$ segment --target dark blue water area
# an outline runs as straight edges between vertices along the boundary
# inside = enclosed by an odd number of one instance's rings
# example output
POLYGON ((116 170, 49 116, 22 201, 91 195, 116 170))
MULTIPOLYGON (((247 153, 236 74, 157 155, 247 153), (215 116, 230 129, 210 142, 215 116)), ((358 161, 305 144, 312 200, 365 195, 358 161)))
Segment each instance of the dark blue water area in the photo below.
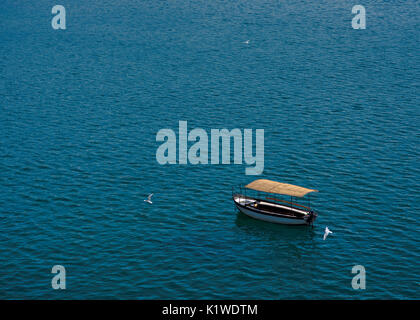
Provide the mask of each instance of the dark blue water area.
POLYGON ((66 9, 66 31, 51 28, 51 1, 1 1, 0 8, 0 299, 168 299, 172 298, 257 299, 420 299, 419 205, 420 201, 419 20, 419 1, 360 1, 366 8, 366 30, 354 30, 351 26, 353 0, 295 1, 246 0, 242 1, 61 1, 66 9), (178 121, 188 121, 188 128, 217 129, 265 129, 264 173, 256 177, 244 174, 248 165, 160 165, 156 160, 156 133, 162 128, 178 129, 178 121), (231 198, 232 186, 248 183, 258 177, 319 189, 310 199, 319 215, 314 228, 276 225, 255 220, 235 211, 231 198), (66 290, 51 289, 52 265, 64 265, 67 277, 66 290), (366 270, 366 290, 352 289, 352 266, 363 265, 366 270), (324 241, 322 237, 326 226, 334 232, 324 241), (153 191, 153 205, 142 201, 153 191))

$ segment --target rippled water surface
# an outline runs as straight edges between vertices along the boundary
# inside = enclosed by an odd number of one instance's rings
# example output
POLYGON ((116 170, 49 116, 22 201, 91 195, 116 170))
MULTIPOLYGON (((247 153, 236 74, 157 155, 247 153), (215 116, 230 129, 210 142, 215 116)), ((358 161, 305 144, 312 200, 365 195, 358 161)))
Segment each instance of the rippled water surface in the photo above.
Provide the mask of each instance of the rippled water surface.
POLYGON ((256 1, 66 1, 67 30, 52 30, 51 1, 1 1, 0 8, 0 298, 69 299, 120 298, 211 298, 318 299, 420 298, 419 237, 419 90, 419 1, 361 1, 367 11, 367 30, 352 30, 351 25, 353 1, 256 1), (255 177, 245 175, 245 165, 159 165, 156 160, 156 133, 163 128, 177 129, 179 120, 187 120, 189 128, 265 129, 265 169, 261 177, 320 189, 311 199, 320 214, 314 229, 273 225, 251 219, 234 211, 231 196, 231 186, 251 182, 255 177), (67 268, 67 290, 51 289, 51 267, 59 263, 67 268), (359 264, 366 268, 366 291, 351 289, 352 267, 359 264), (326 225, 334 232, 325 242, 321 239, 326 225), (142 201, 151 191, 155 194, 152 206, 142 201))

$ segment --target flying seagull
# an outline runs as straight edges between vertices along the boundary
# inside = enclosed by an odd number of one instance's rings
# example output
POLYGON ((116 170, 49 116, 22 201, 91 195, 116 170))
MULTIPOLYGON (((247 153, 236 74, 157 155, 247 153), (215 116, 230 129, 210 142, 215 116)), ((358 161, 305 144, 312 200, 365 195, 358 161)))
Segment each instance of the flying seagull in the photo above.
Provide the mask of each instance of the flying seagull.
POLYGON ((153 193, 151 194, 148 195, 150 196, 146 197, 148 198, 143 201, 150 203, 148 204, 150 204, 154 203, 151 201, 151 199, 153 195, 153 193))
POLYGON ((326 227, 325 230, 324 237, 323 235, 323 240, 326 240, 327 236, 331 233, 332 235, 333 232, 328 229, 330 228, 326 227))

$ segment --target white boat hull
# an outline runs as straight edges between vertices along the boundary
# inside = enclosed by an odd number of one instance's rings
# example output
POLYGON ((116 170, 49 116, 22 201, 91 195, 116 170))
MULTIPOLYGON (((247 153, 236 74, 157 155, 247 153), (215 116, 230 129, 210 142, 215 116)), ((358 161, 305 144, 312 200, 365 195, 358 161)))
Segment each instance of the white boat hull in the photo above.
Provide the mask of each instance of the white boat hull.
POLYGON ((234 197, 234 201, 235 205, 241 212, 250 217, 256 219, 273 223, 291 225, 308 225, 307 221, 303 218, 291 217, 269 213, 259 212, 247 206, 254 200, 252 199, 247 199, 240 197, 234 197))
POLYGON ((274 223, 282 224, 295 225, 305 225, 307 224, 305 220, 303 219, 293 219, 281 217, 271 216, 272 215, 261 214, 245 208, 244 208, 237 205, 236 206, 240 211, 248 216, 256 219, 274 223))

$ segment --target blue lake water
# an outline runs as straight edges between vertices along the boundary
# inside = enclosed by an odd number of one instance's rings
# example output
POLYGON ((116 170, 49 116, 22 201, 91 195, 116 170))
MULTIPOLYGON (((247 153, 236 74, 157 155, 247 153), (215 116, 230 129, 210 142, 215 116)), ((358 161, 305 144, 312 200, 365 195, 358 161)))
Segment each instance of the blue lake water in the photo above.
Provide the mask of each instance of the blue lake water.
POLYGON ((67 30, 54 30, 51 26, 51 1, 2 1, 0 10, 0 299, 156 299, 184 298, 277 299, 418 299, 420 286, 419 212, 420 190, 419 8, 419 1, 359 1, 367 8, 366 30, 354 30, 351 26, 353 0, 295 1, 246 0, 242 1, 65 1, 67 30), (262 176, 245 176, 246 165, 159 165, 156 160, 156 133, 163 128, 177 129, 179 120, 188 121, 189 128, 265 129, 265 164, 262 176), (319 215, 314 228, 280 226, 257 221, 235 212, 231 198, 232 187, 258 178, 266 178, 321 190, 310 198, 319 215), (67 272, 67 290, 51 289, 52 265, 64 265, 67 272), (363 265, 366 270, 366 290, 354 290, 351 285, 353 265, 363 265), (325 225, 335 232, 324 241, 322 237, 325 225), (152 206, 142 200, 151 192, 155 193, 152 206))

